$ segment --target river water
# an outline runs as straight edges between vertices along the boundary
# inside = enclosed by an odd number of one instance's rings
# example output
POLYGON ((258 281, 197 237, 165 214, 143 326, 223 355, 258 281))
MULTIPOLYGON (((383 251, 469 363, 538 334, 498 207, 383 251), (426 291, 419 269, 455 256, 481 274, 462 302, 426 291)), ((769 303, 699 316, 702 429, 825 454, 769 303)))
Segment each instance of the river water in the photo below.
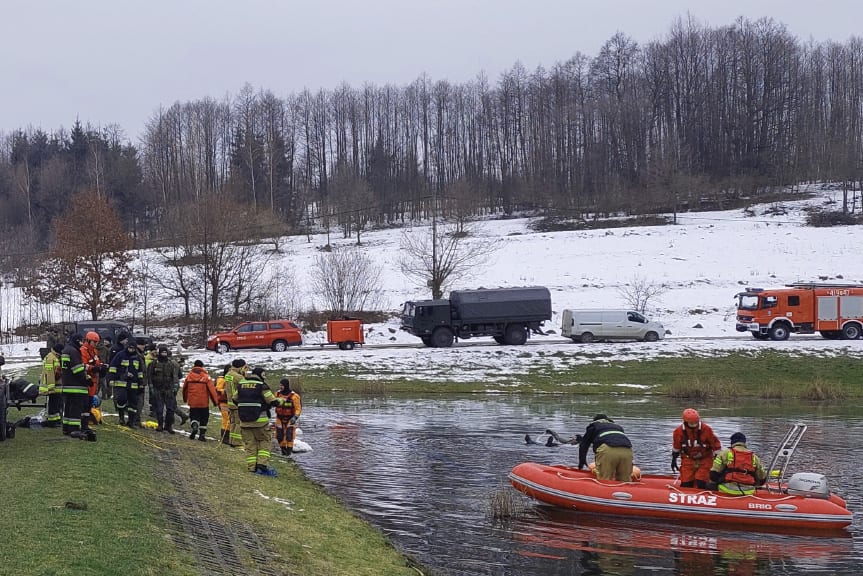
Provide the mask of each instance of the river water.
MULTIPOLYGON (((382 530, 398 548, 438 574, 458 576, 501 575, 777 574, 857 574, 863 555, 863 517, 858 513, 850 530, 836 534, 782 534, 625 519, 559 510, 533 502, 510 488, 506 476, 513 466, 524 461, 577 464, 577 447, 526 445, 525 433, 543 441, 546 428, 568 436, 581 433, 594 414, 602 411, 621 423, 634 443, 635 462, 647 473, 670 473, 671 433, 684 406, 668 399, 520 395, 378 399, 335 397, 307 399, 303 420, 304 438, 315 450, 295 457, 306 474, 382 530), (517 503, 525 503, 525 512, 507 521, 491 519, 490 497, 500 490, 512 491, 517 503)), ((768 463, 791 424, 799 421, 809 426, 788 470, 826 473, 834 490, 846 498, 851 511, 863 510, 863 487, 859 479, 863 432, 863 408, 765 402, 752 404, 696 406, 725 445, 732 432, 744 431, 749 444, 768 463)))

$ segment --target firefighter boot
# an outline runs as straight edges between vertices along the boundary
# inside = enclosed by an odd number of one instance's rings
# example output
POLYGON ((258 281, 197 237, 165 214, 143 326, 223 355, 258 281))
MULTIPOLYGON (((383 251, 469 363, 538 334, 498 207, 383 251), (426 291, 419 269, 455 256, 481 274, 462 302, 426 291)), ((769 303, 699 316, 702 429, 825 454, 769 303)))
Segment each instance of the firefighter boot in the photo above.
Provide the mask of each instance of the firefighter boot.
POLYGON ((126 425, 125 414, 125 409, 121 408, 118 408, 118 424, 122 426, 126 425))
MULTIPOLYGON (((191 424, 191 432, 189 436, 190 439, 194 440, 199 431, 199 424, 197 421, 193 420, 191 424)), ((201 438, 203 438, 203 434, 201 434, 201 438)))
POLYGON ((164 431, 167 433, 171 434, 175 434, 175 430, 173 428, 173 419, 169 419, 171 420, 167 420, 164 426, 164 431))

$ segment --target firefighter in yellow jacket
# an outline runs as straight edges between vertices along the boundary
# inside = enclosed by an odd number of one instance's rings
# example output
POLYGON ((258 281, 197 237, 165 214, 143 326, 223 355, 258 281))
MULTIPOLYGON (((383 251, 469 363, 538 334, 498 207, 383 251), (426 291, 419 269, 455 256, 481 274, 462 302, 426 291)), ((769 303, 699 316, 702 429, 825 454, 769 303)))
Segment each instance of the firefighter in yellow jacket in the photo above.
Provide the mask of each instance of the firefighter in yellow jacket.
POLYGON ((224 444, 229 444, 230 424, 230 412, 228 406, 228 398, 225 389, 225 377, 231 367, 231 364, 226 364, 223 369, 222 375, 218 376, 215 384, 218 402, 218 407, 221 414, 221 421, 220 442, 224 444))
POLYGON ((284 404, 284 400, 276 398, 262 378, 262 371, 257 371, 238 382, 230 398, 235 406, 240 423, 241 433, 245 448, 247 469, 256 474, 268 476, 277 476, 276 471, 268 466, 269 462, 272 437, 269 425, 268 408, 272 406, 279 406, 284 404))
POLYGON ((236 359, 231 362, 231 367, 225 376, 225 394, 228 400, 228 407, 230 427, 228 437, 228 444, 233 447, 240 446, 243 440, 240 428, 240 421, 237 414, 237 407, 234 403, 233 400, 238 384, 244 379, 247 368, 246 362, 242 359, 236 359))
POLYGON ((62 369, 61 371, 61 356, 63 349, 63 345, 58 343, 54 345, 44 358, 40 381, 39 393, 47 396, 47 413, 45 422, 45 426, 54 428, 61 426, 62 409, 63 407, 62 388, 60 384, 62 369))

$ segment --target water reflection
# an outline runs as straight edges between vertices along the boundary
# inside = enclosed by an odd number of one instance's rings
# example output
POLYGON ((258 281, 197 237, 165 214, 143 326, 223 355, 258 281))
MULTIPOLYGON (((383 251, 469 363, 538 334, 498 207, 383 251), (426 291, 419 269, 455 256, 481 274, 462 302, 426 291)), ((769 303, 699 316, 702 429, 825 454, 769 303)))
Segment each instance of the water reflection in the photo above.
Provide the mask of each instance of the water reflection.
MULTIPOLYGON (((685 526, 580 514, 528 503, 528 515, 501 526, 492 522, 487 513, 490 494, 507 486, 506 475, 514 465, 527 459, 547 464, 576 462, 578 449, 566 445, 555 448, 525 445, 524 433, 540 436, 547 427, 569 435, 582 430, 594 412, 607 412, 625 427, 635 445, 636 462, 646 472, 664 473, 669 461, 671 432, 683 407, 656 400, 573 399, 544 397, 367 400, 346 398, 320 398, 306 410, 304 430, 316 451, 296 458, 307 473, 384 531, 401 550, 447 575, 618 574, 755 574, 854 573, 861 558, 861 521, 858 513, 850 532, 822 535, 736 531, 728 527, 685 526)), ((827 474, 834 489, 845 497, 851 510, 862 510, 863 487, 840 481, 856 478, 861 448, 856 445, 863 429, 860 409, 780 405, 774 403, 753 407, 698 407, 724 443, 733 431, 745 431, 750 446, 768 460, 791 422, 802 421, 810 426, 789 471, 817 471, 827 474)))

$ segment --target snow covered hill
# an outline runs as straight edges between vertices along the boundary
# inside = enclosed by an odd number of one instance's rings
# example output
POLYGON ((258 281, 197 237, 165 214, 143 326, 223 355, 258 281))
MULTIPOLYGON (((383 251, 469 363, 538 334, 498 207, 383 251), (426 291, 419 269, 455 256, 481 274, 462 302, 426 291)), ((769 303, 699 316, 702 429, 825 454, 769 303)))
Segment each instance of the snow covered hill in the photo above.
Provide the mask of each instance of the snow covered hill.
MULTIPOLYGON (((662 343, 633 346, 605 345, 614 357, 624 357, 638 349, 643 354, 680 352, 699 353, 731 349, 772 346, 829 354, 842 353, 863 354, 863 341, 826 341, 817 336, 792 336, 788 343, 756 342, 749 336, 734 331, 734 295, 746 286, 777 287, 796 281, 837 281, 845 283, 863 283, 863 258, 861 254, 861 226, 816 228, 804 226, 806 206, 836 205, 841 193, 820 188, 813 199, 756 206, 746 212, 742 210, 678 215, 678 226, 617 228, 586 231, 534 233, 527 218, 483 222, 480 236, 493 240, 499 248, 489 265, 453 288, 464 288, 545 285, 551 290, 554 316, 545 328, 555 333, 531 338, 533 343, 560 346, 560 314, 564 308, 628 307, 620 289, 637 278, 665 285, 665 292, 649 306, 646 314, 661 321, 671 333, 662 343)), ((308 367, 335 362, 364 362, 370 348, 391 344, 419 344, 419 339, 399 331, 396 319, 368 327, 367 352, 319 351, 316 334, 309 335, 305 349, 319 352, 313 355, 293 350, 281 356, 268 351, 243 353, 248 359, 289 369, 300 356, 308 367)), ((364 250, 383 270, 384 305, 395 313, 405 300, 430 297, 427 289, 412 285, 400 272, 398 262, 401 229, 369 232, 363 235, 364 250)), ((283 243, 284 265, 292 270, 306 308, 323 308, 323 303, 310 292, 309 271, 327 236, 318 235, 309 242, 306 237, 290 237, 283 243)), ((492 356, 507 347, 477 346, 467 340, 450 351, 435 350, 435 354, 451 354, 465 362, 471 355, 471 345, 480 356, 469 361, 499 365, 492 356)), ((0 346, 7 357, 31 358, 39 344, 0 346)), ((383 353, 396 364, 406 355, 413 357, 417 349, 394 348, 373 354, 378 362, 383 353)), ((198 350, 209 364, 218 364, 228 359, 198 350)), ((352 245, 356 240, 330 237, 332 245, 352 245)), ((408 372, 417 362, 408 359, 404 367, 408 372)))

